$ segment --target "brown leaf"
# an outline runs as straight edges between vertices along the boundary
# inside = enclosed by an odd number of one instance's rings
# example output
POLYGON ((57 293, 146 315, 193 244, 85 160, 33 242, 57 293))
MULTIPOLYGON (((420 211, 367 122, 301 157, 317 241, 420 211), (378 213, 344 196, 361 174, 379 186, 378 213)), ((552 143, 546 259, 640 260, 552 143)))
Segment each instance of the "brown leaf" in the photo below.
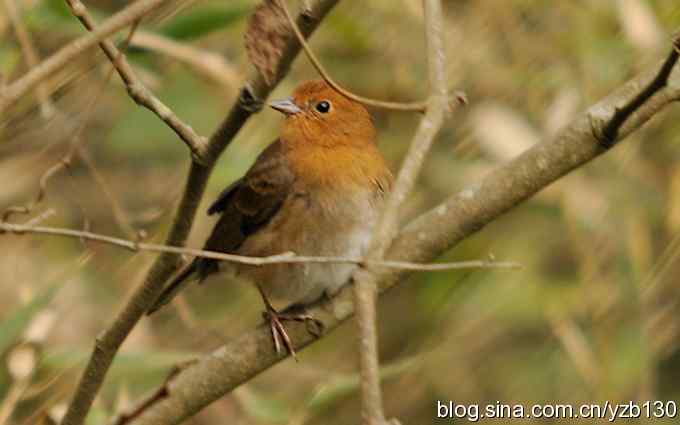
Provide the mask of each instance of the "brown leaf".
POLYGON ((287 42, 292 33, 285 14, 277 0, 263 0, 256 8, 249 21, 247 30, 245 34, 245 45, 248 56, 251 62, 261 74, 267 84, 272 84, 276 76, 277 68, 287 42))

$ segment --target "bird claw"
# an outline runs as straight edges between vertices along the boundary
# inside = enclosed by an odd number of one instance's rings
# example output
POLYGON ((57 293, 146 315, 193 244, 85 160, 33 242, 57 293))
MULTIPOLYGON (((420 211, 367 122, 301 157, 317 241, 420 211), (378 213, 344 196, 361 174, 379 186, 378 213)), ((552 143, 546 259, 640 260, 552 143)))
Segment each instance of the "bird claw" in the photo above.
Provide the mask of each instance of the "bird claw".
POLYGON ((268 321, 276 353, 281 354, 282 341, 289 353, 297 360, 296 354, 289 337, 286 331, 278 312, 273 309, 267 309, 263 314, 264 319, 268 321))
POLYGON ((284 321, 291 321, 304 322, 307 330, 310 334, 318 338, 322 335, 324 328, 323 323, 308 313, 282 312, 278 312, 272 307, 268 307, 263 314, 264 319, 269 322, 270 329, 275 349, 277 354, 281 354, 283 345, 293 358, 297 361, 297 356, 291 340, 283 324, 284 321), (311 323, 314 327, 309 327, 311 323))
POLYGON ((323 323, 319 320, 308 314, 306 314, 304 319, 307 331, 313 336, 317 338, 321 337, 324 331, 325 327, 323 323), (310 327, 310 324, 314 326, 310 327))
POLYGON ((284 320, 292 320, 301 322, 305 322, 306 328, 307 330, 312 336, 319 337, 325 332, 325 326, 322 321, 318 320, 308 313, 306 307, 301 304, 293 304, 285 309, 281 314, 287 319, 284 320))

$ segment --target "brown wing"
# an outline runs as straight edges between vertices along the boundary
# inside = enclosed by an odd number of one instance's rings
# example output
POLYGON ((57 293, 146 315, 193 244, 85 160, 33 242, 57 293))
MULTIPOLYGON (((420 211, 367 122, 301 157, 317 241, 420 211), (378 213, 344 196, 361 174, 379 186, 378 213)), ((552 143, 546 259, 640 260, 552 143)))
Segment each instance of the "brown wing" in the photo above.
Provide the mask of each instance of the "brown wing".
POLYGON ((220 213, 221 215, 205 245, 205 249, 229 253, 235 251, 248 236, 267 224, 280 208, 290 191, 294 178, 293 174, 287 164, 281 143, 277 140, 262 152, 245 176, 227 188, 209 209, 208 214, 220 213))
MULTIPOLYGON (((294 177, 287 165, 281 144, 278 140, 266 148, 259 156, 246 175, 226 188, 208 210, 209 215, 220 213, 221 215, 205 245, 205 250, 233 253, 248 237, 269 222, 280 208, 290 191, 294 177)), ((218 262, 212 259, 196 258, 176 274, 147 313, 151 314, 169 302, 183 287, 188 281, 189 277, 197 273, 201 280, 218 269, 218 262)))

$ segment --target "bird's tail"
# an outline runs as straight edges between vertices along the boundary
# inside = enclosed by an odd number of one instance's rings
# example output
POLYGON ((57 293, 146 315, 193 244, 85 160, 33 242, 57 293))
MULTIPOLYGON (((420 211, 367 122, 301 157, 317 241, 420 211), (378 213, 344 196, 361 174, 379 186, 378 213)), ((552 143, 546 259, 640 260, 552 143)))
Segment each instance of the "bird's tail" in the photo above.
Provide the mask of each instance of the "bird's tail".
POLYGON ((197 258, 180 270, 174 277, 159 296, 155 302, 146 314, 151 315, 159 309, 170 302, 185 285, 191 281, 190 277, 199 270, 199 258, 197 258))

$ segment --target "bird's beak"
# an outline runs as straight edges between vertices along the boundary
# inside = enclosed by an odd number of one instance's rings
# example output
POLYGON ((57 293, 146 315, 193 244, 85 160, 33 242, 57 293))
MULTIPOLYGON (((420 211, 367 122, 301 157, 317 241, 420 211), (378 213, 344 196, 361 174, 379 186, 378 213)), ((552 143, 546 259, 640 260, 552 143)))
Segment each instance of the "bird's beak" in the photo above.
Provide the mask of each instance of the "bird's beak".
POLYGON ((293 115, 302 111, 294 102, 292 98, 288 98, 286 99, 270 101, 269 105, 270 107, 286 115, 293 115))

